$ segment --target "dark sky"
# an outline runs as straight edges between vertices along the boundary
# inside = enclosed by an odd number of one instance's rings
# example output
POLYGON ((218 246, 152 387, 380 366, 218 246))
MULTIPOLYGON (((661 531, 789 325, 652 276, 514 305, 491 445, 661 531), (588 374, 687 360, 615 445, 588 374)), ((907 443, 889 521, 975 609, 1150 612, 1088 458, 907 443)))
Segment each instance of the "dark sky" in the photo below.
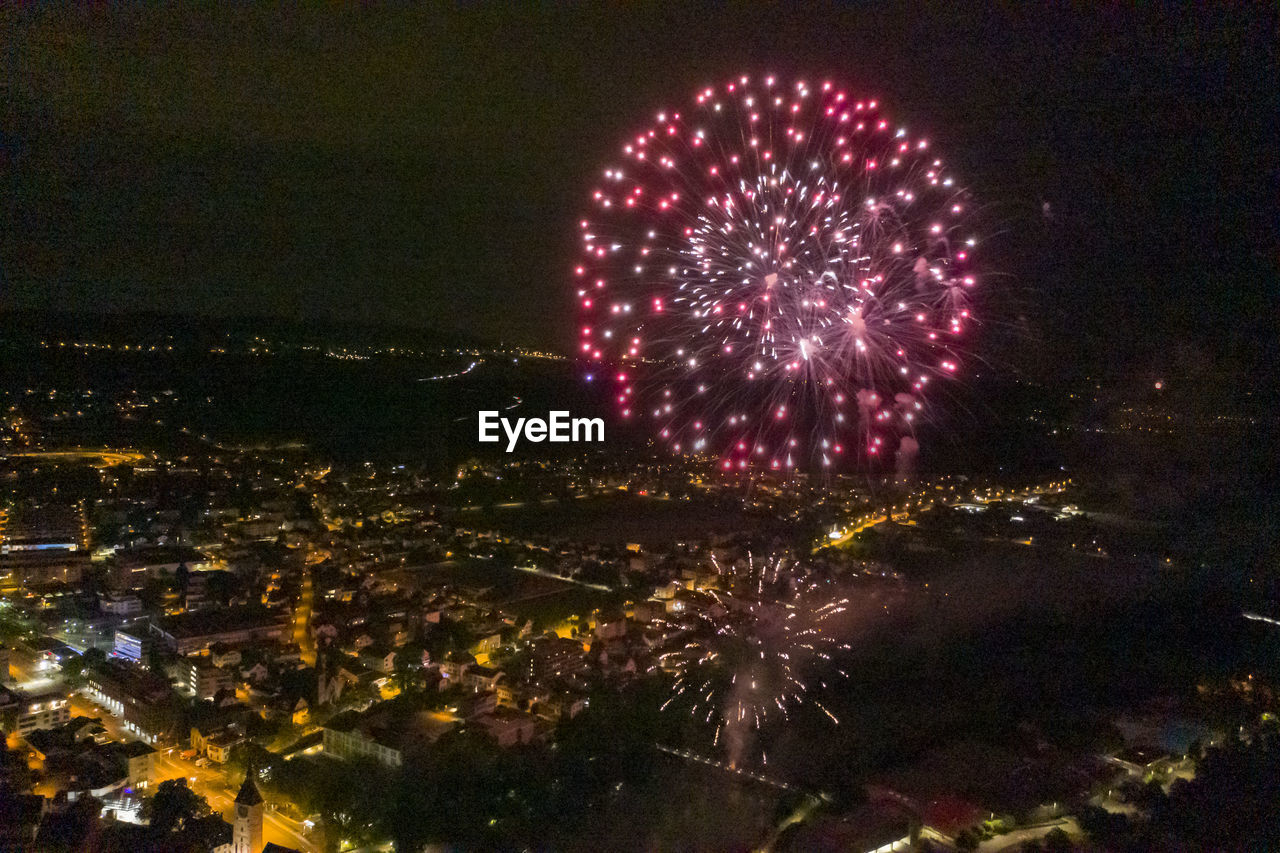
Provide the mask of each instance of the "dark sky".
POLYGON ((565 348, 570 326, 571 230, 596 174, 622 137, 659 107, 685 105, 697 88, 739 73, 766 71, 838 78, 935 140, 984 204, 998 236, 990 315, 1064 364, 1150 364, 1171 347, 1258 363, 1276 330, 1280 159, 1276 17, 1266 7, 1159 13, 1108 9, 1079 14, 899 6, 674 4, 567 9, 558 4, 468 5, 459 10, 201 8, 27 9, 2 11, 6 108, 0 162, 5 186, 0 307, 277 315, 292 318, 406 323, 565 348))

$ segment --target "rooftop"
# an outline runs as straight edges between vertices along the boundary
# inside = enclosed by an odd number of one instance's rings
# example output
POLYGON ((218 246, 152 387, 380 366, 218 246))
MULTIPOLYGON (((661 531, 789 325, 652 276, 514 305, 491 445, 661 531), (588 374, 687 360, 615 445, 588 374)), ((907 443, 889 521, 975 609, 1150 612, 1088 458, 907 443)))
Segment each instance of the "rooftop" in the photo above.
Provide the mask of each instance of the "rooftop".
POLYGON ((249 606, 215 610, 194 611, 159 619, 156 623, 157 627, 174 638, 199 637, 247 629, 287 624, 289 618, 281 612, 255 606, 249 606))
POLYGON ((352 711, 342 713, 329 720, 324 728, 345 732, 357 732, 364 737, 386 747, 402 751, 413 746, 433 743, 456 726, 459 722, 447 713, 410 709, 399 703, 392 702, 379 705, 362 714, 352 711))
POLYGON ((244 781, 235 799, 236 804, 253 806, 263 803, 263 798, 253 780, 254 769, 251 765, 246 775, 244 781))

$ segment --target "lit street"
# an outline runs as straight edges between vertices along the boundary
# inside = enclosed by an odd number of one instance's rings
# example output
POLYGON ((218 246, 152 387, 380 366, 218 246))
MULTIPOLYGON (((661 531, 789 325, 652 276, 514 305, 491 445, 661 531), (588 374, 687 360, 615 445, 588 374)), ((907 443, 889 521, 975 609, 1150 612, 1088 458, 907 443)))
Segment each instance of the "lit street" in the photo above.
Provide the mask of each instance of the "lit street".
MULTIPOLYGON (((176 748, 156 756, 157 777, 152 785, 168 779, 186 777, 193 791, 206 798, 212 808, 230 822, 233 818, 233 802, 243 780, 239 778, 230 780, 214 765, 202 768, 178 757, 176 748)), ((294 821, 271 809, 269 799, 264 813, 264 841, 298 849, 307 853, 320 850, 318 845, 306 835, 300 822, 294 821)))
POLYGON ((299 647, 302 660, 309 666, 315 666, 316 654, 314 640, 310 632, 310 621, 313 608, 314 595, 312 574, 310 570, 302 572, 302 582, 299 600, 293 615, 293 627, 292 642, 299 647))
POLYGON ((981 842, 977 848, 980 853, 1004 853, 1018 850, 1022 843, 1029 840, 1040 840, 1055 829, 1061 829, 1074 839, 1081 838, 1081 830, 1075 819, 1070 816, 1047 824, 1015 830, 981 842))

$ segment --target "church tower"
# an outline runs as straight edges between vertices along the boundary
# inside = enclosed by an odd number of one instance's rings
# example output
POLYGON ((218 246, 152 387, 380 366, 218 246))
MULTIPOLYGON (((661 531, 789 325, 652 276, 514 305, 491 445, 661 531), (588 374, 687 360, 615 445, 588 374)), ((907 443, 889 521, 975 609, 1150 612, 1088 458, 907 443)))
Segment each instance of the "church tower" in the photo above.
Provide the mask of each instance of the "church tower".
POLYGON ((234 802, 234 812, 232 853, 261 853, 263 846, 263 823, 264 801, 253 780, 255 769, 251 763, 242 786, 234 802))

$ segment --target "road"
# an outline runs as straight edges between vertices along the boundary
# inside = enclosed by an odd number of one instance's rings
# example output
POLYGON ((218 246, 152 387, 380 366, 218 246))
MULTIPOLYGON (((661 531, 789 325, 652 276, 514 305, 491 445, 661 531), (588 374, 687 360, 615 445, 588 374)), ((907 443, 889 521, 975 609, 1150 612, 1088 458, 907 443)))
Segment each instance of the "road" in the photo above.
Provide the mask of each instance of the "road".
POLYGON ((908 513, 903 512, 896 514, 878 513, 862 520, 849 527, 845 528, 843 533, 838 537, 821 543, 813 549, 816 551, 826 547, 838 547, 847 543, 858 534, 888 520, 904 520, 908 517, 908 513))
MULTIPOLYGON (((148 781, 150 788, 167 779, 186 777, 196 792, 206 797, 212 807, 229 820, 232 815, 232 805, 242 780, 227 780, 217 767, 198 768, 194 763, 181 760, 176 754, 180 747, 161 751, 156 758, 154 777, 148 781)), ((320 847, 304 834, 301 824, 268 809, 264 814, 264 840, 309 853, 318 853, 320 847)), ((122 743, 137 739, 123 730, 122 721, 84 695, 74 692, 70 698, 71 715, 100 719, 112 740, 122 743)), ((47 677, 36 669, 36 657, 22 646, 12 649, 11 664, 14 678, 26 689, 40 689, 57 685, 61 680, 47 677)), ((56 791, 37 788, 37 792, 52 796, 56 791)), ((309 599, 310 580, 303 595, 309 599)))
MULTIPOLYGON (((242 781, 238 779, 227 779, 220 769, 215 766, 202 768, 180 758, 176 749, 158 755, 156 763, 156 783, 169 779, 185 777, 194 792, 206 798, 210 806, 226 820, 231 823, 234 819, 233 806, 242 781)), ((273 842, 285 847, 298 849, 304 853, 319 853, 319 845, 304 833, 302 824, 268 808, 264 812, 264 842, 273 842)))
POLYGON ((309 666, 314 667, 316 663, 316 652, 314 642, 309 626, 313 608, 314 593, 311 566, 307 564, 303 571, 303 581, 297 606, 294 613, 293 643, 299 647, 301 659, 309 666))
POLYGON ((1061 829, 1074 839, 1082 838, 1082 832, 1074 817, 1066 817, 1059 820, 1042 825, 1012 831, 981 842, 977 848, 980 853, 1004 853, 1004 851, 1016 851, 1024 841, 1041 839, 1055 829, 1061 829))
POLYGON ((533 566, 514 566, 516 570, 584 587, 598 591, 607 592, 613 592, 612 588, 604 585, 587 582, 564 576, 547 571, 539 569, 533 566))
POLYGON ((8 458, 20 458, 44 460, 55 462, 81 462, 97 460, 97 467, 109 467, 140 462, 148 458, 145 454, 134 451, 120 450, 75 448, 55 451, 26 451, 4 454, 8 458))
POLYGON ((137 738, 125 732, 120 720, 86 696, 78 693, 73 693, 70 698, 71 715, 99 719, 113 741, 124 743, 137 738))
POLYGON ((61 674, 56 670, 47 670, 42 668, 38 653, 34 652, 23 641, 19 640, 11 644, 11 679, 22 690, 30 693, 52 688, 61 684, 61 674))
POLYGON ((926 491, 916 495, 899 507, 872 509, 852 521, 849 525, 834 532, 813 547, 814 552, 830 547, 839 547, 846 544, 859 533, 886 521, 909 522, 914 502, 914 512, 919 513, 933 508, 938 502, 943 504, 968 501, 983 503, 994 501, 1023 499, 1029 497, 1062 492, 1070 480, 1042 485, 1029 486, 1020 490, 989 489, 982 492, 976 490, 963 497, 958 495, 944 496, 926 491))
POLYGON ((805 823, 823 805, 823 800, 810 796, 800 802, 792 812, 780 821, 768 839, 756 849, 756 853, 771 853, 785 832, 793 826, 805 823))
MULTIPOLYGON (((185 777, 195 792, 205 797, 213 808, 230 821, 232 815, 232 805, 242 779, 228 779, 216 765, 202 767, 178 757, 179 746, 168 749, 161 749, 156 758, 154 775, 147 786, 153 789, 161 782, 173 778, 185 777)), ((300 824, 268 809, 264 814, 264 840, 311 853, 320 849, 303 832, 300 824)), ((71 704, 73 714, 101 719, 104 727, 115 741, 124 742, 134 739, 124 732, 119 720, 84 696, 73 694, 71 704)))
MULTIPOLYGON (((553 497, 535 500, 515 501, 505 502, 491 505, 477 504, 470 504, 456 508, 459 512, 478 511, 489 509, 511 509, 529 506, 538 506, 562 504, 566 504, 573 500, 583 500, 601 496, 600 494, 577 494, 570 498, 563 499, 557 497, 553 497)), ((651 496, 657 500, 668 500, 668 497, 651 496)))

